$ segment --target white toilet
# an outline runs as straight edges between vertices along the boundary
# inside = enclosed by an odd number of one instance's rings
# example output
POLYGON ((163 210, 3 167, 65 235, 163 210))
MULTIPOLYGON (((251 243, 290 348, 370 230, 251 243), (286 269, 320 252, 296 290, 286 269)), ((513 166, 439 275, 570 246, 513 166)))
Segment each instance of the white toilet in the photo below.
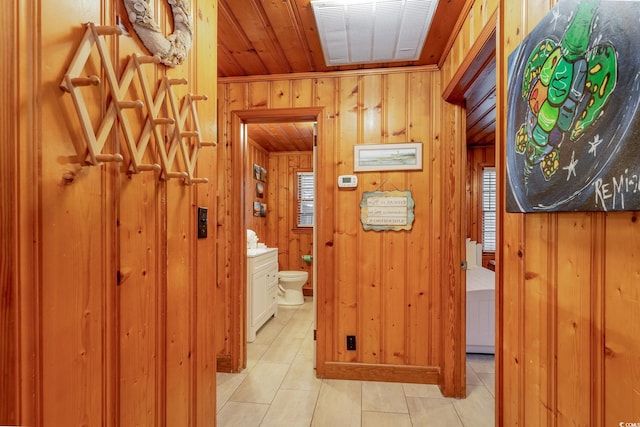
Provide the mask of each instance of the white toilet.
POLYGON ((300 305, 304 303, 304 298, 302 288, 308 279, 308 273, 304 271, 279 271, 279 281, 278 304, 283 305, 300 305))

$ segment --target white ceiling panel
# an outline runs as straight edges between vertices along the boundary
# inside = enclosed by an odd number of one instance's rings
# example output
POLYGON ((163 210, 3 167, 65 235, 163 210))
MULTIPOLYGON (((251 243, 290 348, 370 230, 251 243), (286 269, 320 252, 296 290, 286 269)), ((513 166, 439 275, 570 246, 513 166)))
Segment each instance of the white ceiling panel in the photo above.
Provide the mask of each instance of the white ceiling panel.
POLYGON ((437 0, 311 0, 316 20, 326 62, 328 66, 374 62, 389 62, 418 60, 438 2, 437 0))

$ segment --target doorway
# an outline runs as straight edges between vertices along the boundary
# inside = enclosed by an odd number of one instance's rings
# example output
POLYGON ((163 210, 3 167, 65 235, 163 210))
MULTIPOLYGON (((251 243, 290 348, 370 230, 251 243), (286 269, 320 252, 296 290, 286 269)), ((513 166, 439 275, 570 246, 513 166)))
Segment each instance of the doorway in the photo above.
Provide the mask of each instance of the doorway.
MULTIPOLYGON (((254 202, 262 203, 259 198, 255 197, 258 181, 249 181, 243 177, 253 176, 253 163, 249 164, 248 155, 250 149, 249 133, 253 132, 256 139, 260 133, 270 133, 269 129, 286 126, 294 129, 308 126, 301 123, 317 123, 313 145, 320 146, 322 139, 322 108, 295 108, 291 109, 274 109, 235 111, 232 114, 232 174, 234 178, 231 186, 234 194, 232 204, 235 214, 232 219, 231 232, 233 236, 230 249, 231 273, 233 285, 230 290, 232 303, 229 309, 230 325, 228 338, 232 353, 231 368, 234 373, 245 367, 247 362, 246 327, 247 323, 246 260, 247 235, 246 230, 250 219, 252 219, 254 202)), ((265 243, 277 244, 279 237, 274 237, 267 228, 270 211, 275 212, 267 204, 263 232, 265 243)), ((256 163, 258 167, 266 168, 266 180, 262 181, 264 190, 269 192, 270 175, 277 169, 256 163)), ((304 255, 311 255, 313 259, 311 263, 312 272, 310 276, 315 287, 315 275, 317 255, 312 244, 313 253, 304 255)), ((274 224, 280 215, 273 215, 274 224)), ((317 289, 313 289, 314 301, 317 294, 317 289)), ((287 254, 286 256, 296 258, 297 254, 287 254)), ((315 229, 320 225, 316 220, 315 229)), ((313 161, 309 165, 313 171, 313 161)))
POLYGON ((497 21, 495 15, 493 21, 488 23, 443 94, 444 100, 463 107, 466 120, 465 137, 462 141, 466 167, 466 198, 461 239, 466 251, 466 270, 462 279, 465 292, 465 323, 465 343, 464 354, 467 382, 473 390, 475 385, 486 386, 488 392, 495 396, 496 368, 495 352, 497 339, 496 329, 499 300, 494 272, 497 246, 496 235, 495 146, 496 142, 496 29, 497 21), (493 181, 493 193, 488 187, 493 181))

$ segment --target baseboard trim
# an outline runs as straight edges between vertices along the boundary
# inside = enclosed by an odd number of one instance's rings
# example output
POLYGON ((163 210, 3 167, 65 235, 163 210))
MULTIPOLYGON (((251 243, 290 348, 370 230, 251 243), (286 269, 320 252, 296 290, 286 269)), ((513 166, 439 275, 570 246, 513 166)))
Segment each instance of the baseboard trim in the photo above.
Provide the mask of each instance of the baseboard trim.
POLYGON ((369 364, 337 362, 325 362, 324 367, 324 377, 328 379, 340 379, 391 382, 395 382, 425 384, 434 384, 439 385, 440 377, 440 368, 431 366, 388 365, 382 364, 369 364))

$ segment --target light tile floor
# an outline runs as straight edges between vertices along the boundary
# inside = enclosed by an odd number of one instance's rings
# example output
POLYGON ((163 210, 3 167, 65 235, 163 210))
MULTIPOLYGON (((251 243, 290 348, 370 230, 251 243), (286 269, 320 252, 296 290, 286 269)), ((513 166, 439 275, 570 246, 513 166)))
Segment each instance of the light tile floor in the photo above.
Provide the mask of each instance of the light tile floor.
POLYGON ((217 373, 217 426, 222 427, 256 427, 260 426, 289 427, 341 427, 351 426, 374 427, 382 426, 399 427, 410 426, 475 427, 494 426, 494 357, 490 355, 467 355, 467 399, 444 399, 436 385, 317 379, 312 367, 313 355, 312 303, 308 299, 303 306, 279 306, 278 317, 270 319, 258 333, 255 341, 248 344, 248 368, 237 374, 217 373))

